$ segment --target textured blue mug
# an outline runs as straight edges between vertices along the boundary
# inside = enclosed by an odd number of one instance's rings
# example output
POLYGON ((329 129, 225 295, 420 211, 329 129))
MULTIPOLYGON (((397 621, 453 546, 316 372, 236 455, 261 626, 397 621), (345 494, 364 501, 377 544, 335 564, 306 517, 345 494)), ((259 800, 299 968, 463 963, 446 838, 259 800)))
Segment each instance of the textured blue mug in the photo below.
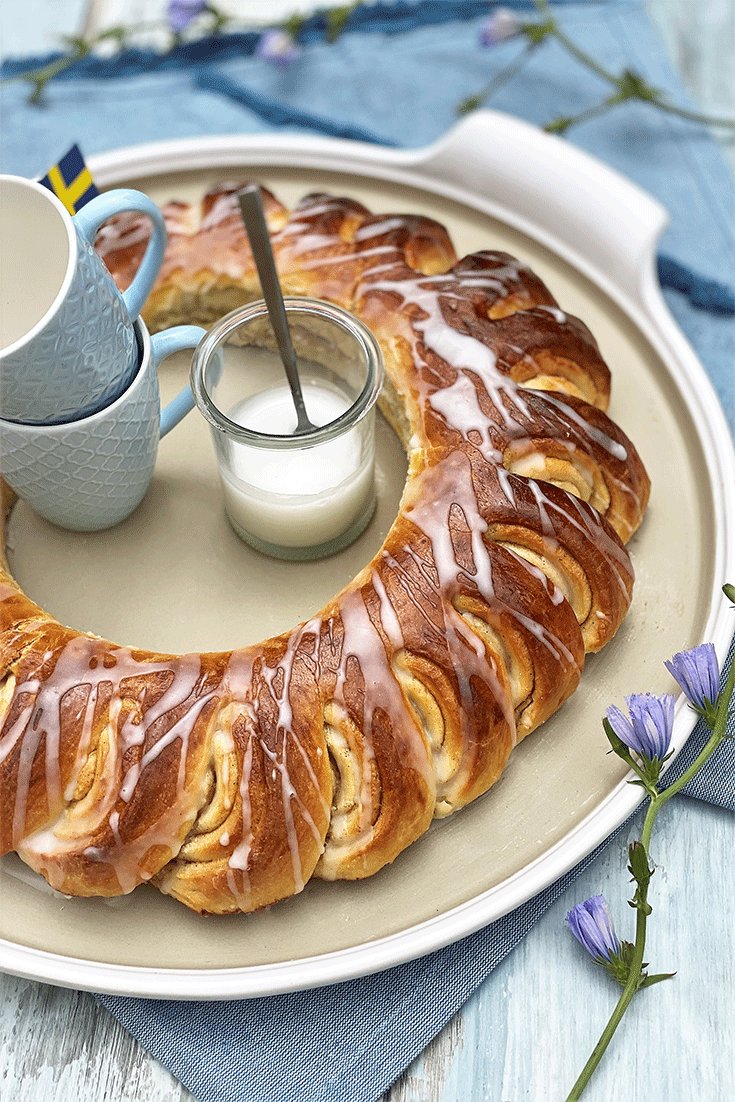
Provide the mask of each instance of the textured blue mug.
POLYGON ((36 425, 0 420, 0 474, 20 498, 43 518, 68 530, 93 531, 108 528, 125 519, 142 500, 153 475, 159 438, 169 431, 194 407, 191 389, 187 386, 160 412, 158 365, 170 353, 197 346, 206 331, 195 326, 178 326, 150 337, 141 319, 134 324, 139 352, 139 368, 130 386, 113 402, 87 417, 63 424, 36 425))
POLYGON ((153 202, 135 190, 119 189, 97 196, 72 217, 52 192, 34 181, 7 175, 0 177, 0 414, 6 420, 41 424, 62 423, 83 417, 115 400, 128 386, 138 367, 138 350, 134 324, 160 270, 167 239, 163 217, 153 202), (144 213, 152 221, 152 237, 131 286, 122 294, 92 245, 100 225, 110 217, 128 209, 144 213))

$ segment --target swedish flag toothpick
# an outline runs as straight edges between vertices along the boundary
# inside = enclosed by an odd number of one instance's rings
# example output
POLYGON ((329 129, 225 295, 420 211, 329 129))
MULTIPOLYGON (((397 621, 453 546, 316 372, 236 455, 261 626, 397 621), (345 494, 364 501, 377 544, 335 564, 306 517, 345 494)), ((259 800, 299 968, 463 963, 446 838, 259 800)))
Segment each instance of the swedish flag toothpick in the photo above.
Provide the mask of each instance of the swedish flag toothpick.
POLYGON ((99 193, 77 145, 74 145, 61 159, 39 182, 57 195, 70 214, 74 214, 99 193))

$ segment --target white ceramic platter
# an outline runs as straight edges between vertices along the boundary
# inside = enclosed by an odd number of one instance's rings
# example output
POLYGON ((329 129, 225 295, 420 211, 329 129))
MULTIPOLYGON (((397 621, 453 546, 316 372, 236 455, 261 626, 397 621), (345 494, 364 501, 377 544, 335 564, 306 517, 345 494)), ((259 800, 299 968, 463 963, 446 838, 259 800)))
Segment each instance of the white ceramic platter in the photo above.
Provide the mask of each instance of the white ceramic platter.
MULTIPOLYGON (((589 661, 580 689, 555 717, 518 748, 494 790, 451 819, 438 823, 391 866, 365 882, 328 884, 312 881, 299 896, 255 915, 203 919, 147 887, 117 901, 67 899, 50 890, 11 854, 0 865, 0 969, 70 987, 153 997, 190 998, 249 997, 325 984, 380 970, 451 943, 510 911, 544 888, 604 840, 634 809, 640 796, 607 748, 600 721, 606 707, 634 691, 672 691, 663 661, 676 651, 709 639, 723 658, 732 628, 731 613, 719 587, 735 577, 735 458, 727 425, 705 373, 663 304, 654 273, 655 248, 667 215, 651 198, 572 146, 504 115, 479 111, 432 148, 406 152, 326 139, 288 136, 226 136, 139 146, 95 157, 89 164, 98 186, 136 186, 157 200, 197 198, 211 182, 258 178, 288 204, 315 189, 353 195, 376 212, 421 211, 447 224, 460 255, 482 248, 502 248, 530 262, 566 310, 583 318, 594 332, 614 375, 611 413, 636 443, 652 478, 654 496, 646 520, 630 546, 638 577, 632 610, 614 642, 589 661)), ((11 517, 9 555, 14 573, 29 594, 62 621, 121 642, 173 651, 221 649, 256 641, 309 617, 373 555, 394 519, 405 473, 405 460, 387 427, 380 430, 379 510, 362 539, 347 551, 322 563, 291 566, 262 558, 241 545, 224 519, 208 429, 195 413, 161 443, 154 483, 135 517, 108 534, 82 537, 47 526, 19 504, 11 517)), ((164 399, 182 384, 189 364, 182 354, 161 369, 164 399)), ((693 712, 678 700, 674 745, 679 751, 693 728, 693 712)))

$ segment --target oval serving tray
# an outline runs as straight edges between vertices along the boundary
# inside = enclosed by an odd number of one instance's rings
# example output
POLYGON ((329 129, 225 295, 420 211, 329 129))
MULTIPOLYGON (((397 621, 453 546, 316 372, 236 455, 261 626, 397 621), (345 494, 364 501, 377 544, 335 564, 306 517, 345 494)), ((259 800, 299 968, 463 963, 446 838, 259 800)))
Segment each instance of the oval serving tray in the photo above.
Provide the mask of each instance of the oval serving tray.
MULTIPOLYGON (((606 706, 633 691, 672 691, 662 660, 707 638, 724 658, 732 625, 720 585, 735 573, 733 501, 726 488, 735 480, 735 457, 727 425, 705 372, 668 312, 654 279, 655 248, 667 216, 656 202, 594 159, 520 121, 485 110, 467 118, 435 146, 408 152, 328 139, 287 136, 227 136, 143 145, 90 158, 89 166, 99 187, 136 186, 157 200, 198 198, 209 184, 225 179, 261 179, 289 206, 308 190, 323 189, 353 195, 375 211, 420 211, 445 222, 460 255, 479 248, 502 248, 527 260, 548 284, 564 309, 586 320, 613 371, 612 415, 637 444, 653 481, 652 505, 630 548, 638 577, 631 612, 612 644, 589 660, 578 692, 555 716, 519 747, 491 792, 429 832, 380 874, 360 883, 309 883, 301 895, 255 915, 203 919, 146 887, 116 901, 68 899, 51 890, 12 854, 0 863, 0 969, 63 986, 150 997, 203 998, 251 997, 336 982, 389 967, 457 940, 508 912, 544 888, 603 841, 634 809, 641 798, 607 748, 600 722, 606 706)), ((309 617, 375 553, 394 518, 405 475, 405 459, 386 425, 379 430, 379 510, 364 536, 342 554, 316 564, 279 564, 251 552, 233 535, 224 518, 208 428, 195 412, 161 444, 153 486, 136 515, 109 533, 79 536, 46 525, 20 503, 11 514, 8 552, 12 570, 28 594, 64 623, 126 643, 175 651, 221 649, 256 641, 309 617)), ((181 386, 189 367, 181 354, 162 367, 163 399, 181 386)), ((678 700, 673 744, 678 753, 692 730, 693 713, 678 700)))

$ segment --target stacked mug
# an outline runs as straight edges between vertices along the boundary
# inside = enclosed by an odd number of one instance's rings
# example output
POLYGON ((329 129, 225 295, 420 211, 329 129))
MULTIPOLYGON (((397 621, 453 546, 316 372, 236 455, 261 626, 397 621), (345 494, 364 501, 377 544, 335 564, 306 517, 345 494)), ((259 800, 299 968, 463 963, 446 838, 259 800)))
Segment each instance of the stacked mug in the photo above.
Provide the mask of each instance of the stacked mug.
POLYGON ((160 270, 166 245, 166 228, 160 211, 146 196, 132 189, 118 189, 97 196, 72 217, 51 191, 30 179, 0 175, 0 476, 41 517, 69 530, 92 531, 111 527, 126 518, 140 504, 152 478, 159 440, 193 408, 193 397, 188 386, 161 412, 157 366, 169 353, 197 346, 205 332, 197 326, 181 326, 150 336, 139 314, 160 270), (122 294, 92 246, 98 229, 107 219, 129 209, 149 217, 153 228, 145 255, 131 284, 122 294))

